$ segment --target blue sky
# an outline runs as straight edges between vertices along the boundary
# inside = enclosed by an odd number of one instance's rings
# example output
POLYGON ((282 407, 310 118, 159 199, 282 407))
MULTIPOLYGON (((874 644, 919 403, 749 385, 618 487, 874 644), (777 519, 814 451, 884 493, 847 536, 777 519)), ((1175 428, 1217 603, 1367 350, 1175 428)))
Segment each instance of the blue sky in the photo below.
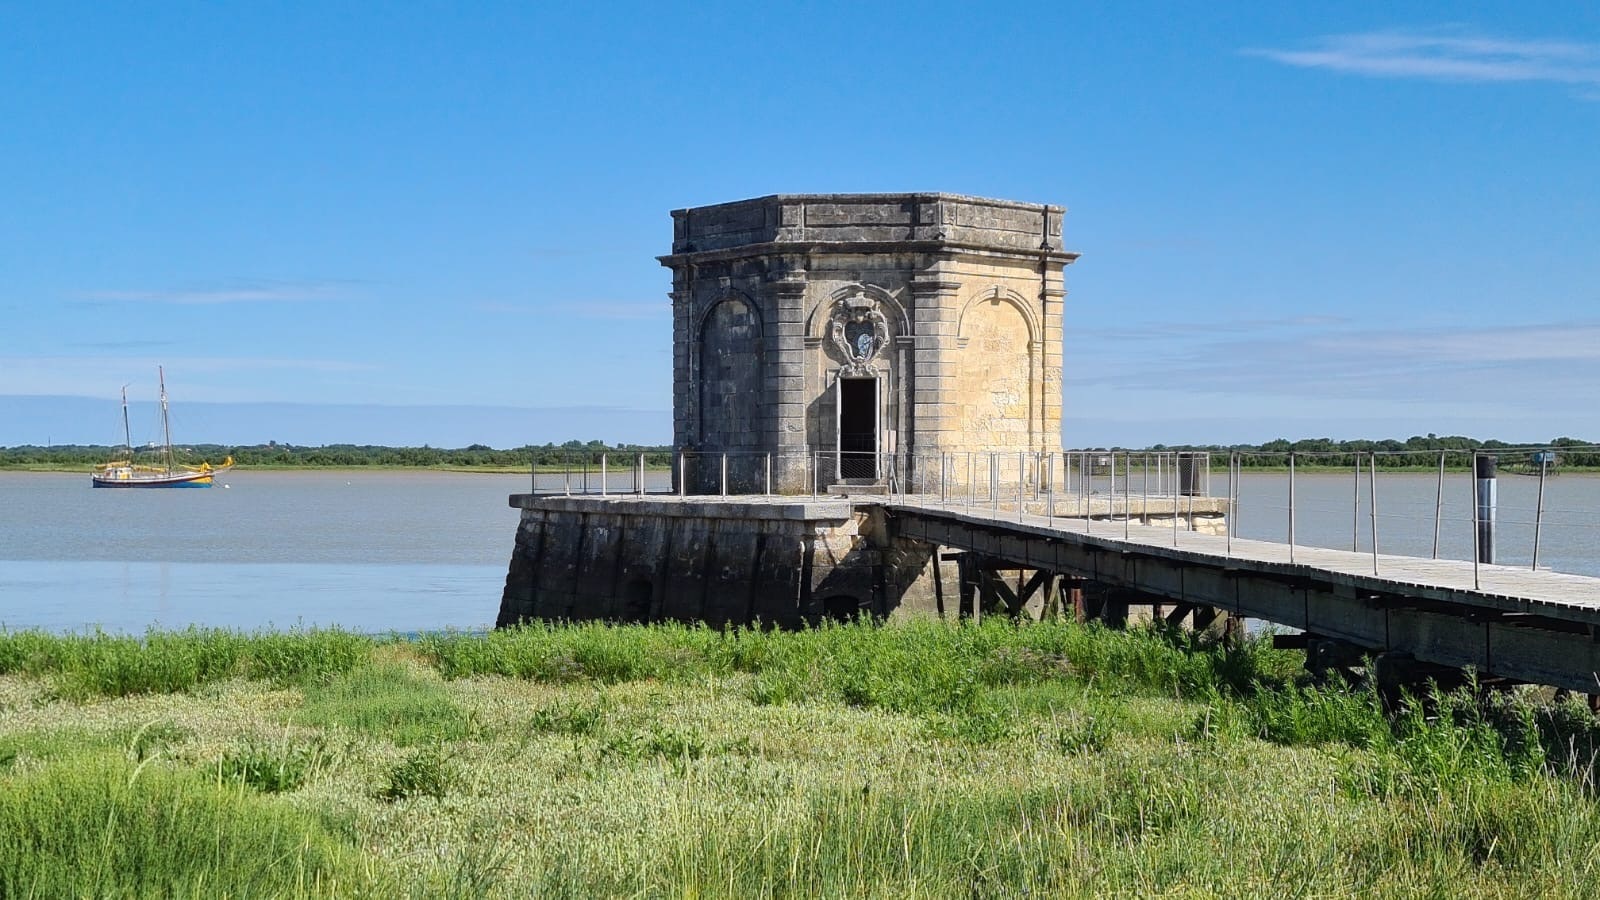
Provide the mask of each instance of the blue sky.
POLYGON ((670 209, 781 192, 936 190, 1067 205, 1066 244, 1084 255, 1068 272, 1064 436, 1067 446, 1459 433, 1526 441, 1600 434, 1600 7, 1588 3, 1044 4, 89 4, 0 3, 0 445, 120 441, 117 390, 147 402, 164 363, 179 436, 186 441, 517 445, 571 439, 670 441, 669 276, 653 257, 670 249, 670 209))

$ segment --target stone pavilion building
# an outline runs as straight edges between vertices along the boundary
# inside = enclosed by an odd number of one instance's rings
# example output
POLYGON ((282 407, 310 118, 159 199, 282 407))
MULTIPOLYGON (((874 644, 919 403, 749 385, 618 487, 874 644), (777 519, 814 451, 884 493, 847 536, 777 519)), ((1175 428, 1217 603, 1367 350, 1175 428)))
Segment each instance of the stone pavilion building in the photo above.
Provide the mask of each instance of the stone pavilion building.
POLYGON ((1017 451, 1024 454, 1057 452, 1060 443, 1063 269, 1078 257, 1063 248, 1063 207, 937 193, 779 195, 674 211, 673 251, 659 260, 673 271, 674 442, 686 455, 681 474, 690 493, 762 493, 769 482, 775 491, 793 494, 828 488, 866 492, 900 478, 904 487, 926 490, 929 467, 970 466, 965 454, 1017 451))

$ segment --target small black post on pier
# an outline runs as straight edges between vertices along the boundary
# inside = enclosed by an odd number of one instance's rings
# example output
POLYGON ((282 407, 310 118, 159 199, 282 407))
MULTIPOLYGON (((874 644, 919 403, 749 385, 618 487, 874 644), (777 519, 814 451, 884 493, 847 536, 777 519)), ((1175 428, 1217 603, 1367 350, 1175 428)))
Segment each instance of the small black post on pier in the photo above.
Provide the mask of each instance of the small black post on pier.
POLYGON ((1477 512, 1476 516, 1478 561, 1487 564, 1494 564, 1495 534, 1495 514, 1497 502, 1497 478, 1496 474, 1497 456, 1476 454, 1474 460, 1477 512))

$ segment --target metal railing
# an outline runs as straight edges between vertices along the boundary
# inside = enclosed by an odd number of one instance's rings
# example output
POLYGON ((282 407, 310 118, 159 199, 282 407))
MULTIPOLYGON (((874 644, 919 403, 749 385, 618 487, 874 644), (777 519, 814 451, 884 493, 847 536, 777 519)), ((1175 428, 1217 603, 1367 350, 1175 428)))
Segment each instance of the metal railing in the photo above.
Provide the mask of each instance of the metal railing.
POLYGON ((664 466, 661 454, 594 452, 573 453, 552 464, 547 453, 531 471, 532 491, 537 494, 587 495, 668 494, 703 496, 764 495, 807 495, 818 497, 832 493, 888 493, 898 496, 938 497, 943 502, 996 507, 1076 496, 1078 509, 1089 512, 1120 496, 1125 506, 1135 495, 1146 498, 1210 496, 1210 459, 1207 453, 1000 449, 986 450, 893 453, 832 451, 678 450, 664 466))
POLYGON ((1553 478, 1564 454, 1593 453, 1593 447, 1504 447, 1491 450, 1230 453, 1230 537, 1244 532, 1255 538, 1288 543, 1291 563, 1297 548, 1319 547, 1367 553, 1374 574, 1381 574, 1384 556, 1472 561, 1475 588, 1481 587, 1482 568, 1491 565, 1554 569, 1579 574, 1600 575, 1600 480, 1579 475, 1562 481, 1559 491, 1553 478), (1348 527, 1341 539, 1335 522, 1342 516, 1348 527), (1553 540, 1557 553, 1554 565, 1546 556, 1553 540), (1332 487, 1340 479, 1349 479, 1342 491, 1332 487))
POLYGON ((671 453, 580 453, 534 468, 534 493, 575 495, 782 496, 824 497, 834 493, 891 495, 899 502, 1071 522, 1063 527, 1128 536, 1135 525, 1171 524, 1174 544, 1196 524, 1196 499, 1207 498, 1202 515, 1227 517, 1223 535, 1229 556, 1237 539, 1255 539, 1287 544, 1292 562, 1304 547, 1342 549, 1368 554, 1374 574, 1381 574, 1384 555, 1472 561, 1475 572, 1492 563, 1600 575, 1600 477, 1555 478, 1568 454, 1600 458, 1600 447, 1500 447, 1492 451, 1228 452, 988 449, 935 452, 857 453, 818 451, 681 450, 671 453), (1474 475, 1488 457, 1499 457, 1496 491, 1474 475), (1212 465, 1227 465, 1226 490, 1220 497, 1212 493, 1212 465))

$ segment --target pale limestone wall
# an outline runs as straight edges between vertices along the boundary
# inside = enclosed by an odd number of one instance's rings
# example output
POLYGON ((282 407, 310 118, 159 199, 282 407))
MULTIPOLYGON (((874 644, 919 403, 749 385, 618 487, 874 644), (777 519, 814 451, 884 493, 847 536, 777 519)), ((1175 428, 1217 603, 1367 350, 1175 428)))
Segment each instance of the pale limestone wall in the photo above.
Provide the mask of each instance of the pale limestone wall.
MULTIPOLYGON (((1063 269, 1077 257, 1062 248, 1062 208, 942 194, 880 194, 872 195, 782 195, 675 212, 673 253, 660 259, 673 270, 675 444, 707 460, 731 453, 730 492, 750 490, 758 483, 759 466, 748 455, 773 453, 775 486, 786 493, 810 490, 810 471, 821 471, 820 486, 834 482, 833 455, 839 444, 837 383, 842 375, 878 379, 877 447, 880 454, 917 455, 922 471, 937 471, 942 455, 1001 450, 1012 479, 1021 464, 1013 453, 1044 454, 1060 446, 1063 269), (864 371, 841 352, 830 332, 835 315, 866 307, 882 317, 889 336, 864 371), (753 348, 718 333, 735 325, 760 339, 753 348)), ((690 490, 709 489, 708 463, 691 464, 690 490)))
POLYGON ((1040 437, 1035 412, 1037 405, 1033 375, 1034 365, 1028 323, 1020 309, 1009 300, 998 297, 971 306, 964 314, 958 348, 958 373, 955 383, 958 441, 972 448, 1007 450, 1030 450, 1040 437))

